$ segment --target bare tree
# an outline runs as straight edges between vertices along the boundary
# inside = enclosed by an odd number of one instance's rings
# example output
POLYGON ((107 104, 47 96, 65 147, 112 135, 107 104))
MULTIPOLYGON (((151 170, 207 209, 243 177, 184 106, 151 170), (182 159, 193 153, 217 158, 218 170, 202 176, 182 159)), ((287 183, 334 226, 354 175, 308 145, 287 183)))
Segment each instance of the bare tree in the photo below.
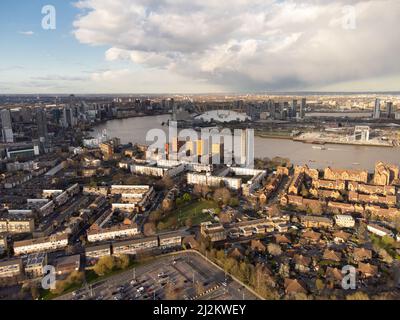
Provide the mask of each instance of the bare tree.
POLYGON ((196 280, 195 287, 196 295, 199 295, 203 293, 204 291, 205 293, 205 288, 203 284, 201 283, 203 282, 197 281, 196 280))
POLYGON ((218 188, 214 193, 214 200, 217 202, 221 202, 226 205, 227 204, 229 204, 231 197, 230 191, 226 188, 225 187, 223 188, 218 188))
POLYGON ((177 300, 177 293, 176 288, 170 281, 165 287, 165 291, 164 292, 166 301, 167 300, 177 300))
POLYGON ((270 254, 274 256, 278 256, 282 254, 282 250, 280 246, 277 244, 273 243, 269 243, 267 249, 270 254))
POLYGON ((144 235, 147 236, 151 236, 155 234, 156 232, 156 227, 154 222, 149 222, 144 225, 144 235))

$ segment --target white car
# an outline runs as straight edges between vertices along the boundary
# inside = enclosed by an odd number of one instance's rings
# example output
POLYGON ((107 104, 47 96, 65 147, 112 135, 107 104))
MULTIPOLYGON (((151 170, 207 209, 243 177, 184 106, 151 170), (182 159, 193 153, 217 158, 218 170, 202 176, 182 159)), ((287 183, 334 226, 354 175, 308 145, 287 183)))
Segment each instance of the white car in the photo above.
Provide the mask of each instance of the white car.
POLYGON ((136 292, 141 293, 145 290, 144 287, 141 287, 136 290, 138 291, 136 292))

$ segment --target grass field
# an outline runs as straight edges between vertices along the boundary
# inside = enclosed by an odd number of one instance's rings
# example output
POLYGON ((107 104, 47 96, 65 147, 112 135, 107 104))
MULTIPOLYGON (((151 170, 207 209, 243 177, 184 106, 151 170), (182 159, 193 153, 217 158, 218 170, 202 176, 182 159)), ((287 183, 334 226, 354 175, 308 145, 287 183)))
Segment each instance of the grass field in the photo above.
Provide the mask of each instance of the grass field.
POLYGON ((185 222, 189 219, 191 219, 193 225, 197 225, 203 222, 211 219, 210 213, 203 213, 202 210, 205 209, 215 209, 219 207, 214 201, 210 200, 199 200, 201 201, 196 201, 189 204, 184 205, 175 209, 169 216, 161 220, 164 227, 159 230, 167 229, 173 226, 171 222, 175 217, 178 221, 176 228, 179 228, 185 226, 185 222))

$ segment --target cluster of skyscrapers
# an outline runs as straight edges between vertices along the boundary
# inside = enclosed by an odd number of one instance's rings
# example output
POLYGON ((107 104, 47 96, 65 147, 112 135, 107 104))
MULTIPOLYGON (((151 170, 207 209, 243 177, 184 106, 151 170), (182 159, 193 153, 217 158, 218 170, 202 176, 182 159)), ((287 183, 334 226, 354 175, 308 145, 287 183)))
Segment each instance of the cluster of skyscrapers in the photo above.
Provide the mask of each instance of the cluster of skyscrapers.
POLYGON ((1 110, 0 114, 1 118, 2 130, 2 138, 4 143, 13 143, 14 141, 14 136, 12 126, 11 114, 9 110, 5 109, 6 110, 1 110))
POLYGON ((230 135, 218 132, 202 138, 198 139, 185 140, 178 137, 172 137, 169 142, 165 144, 165 152, 167 160, 175 160, 190 159, 191 161, 206 164, 235 164, 247 167, 251 167, 254 163, 254 129, 246 129, 244 130, 239 130, 234 135, 230 135))
MULTIPOLYGON (((1 129, 2 135, 2 143, 14 143, 16 142, 13 125, 13 120, 11 111, 8 109, 4 109, 0 111, 0 115, 2 130, 1 129)), ((36 137, 40 143, 47 144, 49 140, 49 136, 47 124, 47 115, 46 111, 42 108, 35 108, 35 116, 37 128, 37 132, 36 137)))
POLYGON ((393 102, 389 101, 386 101, 386 112, 384 113, 382 112, 381 107, 381 101, 378 97, 375 101, 375 103, 373 111, 373 119, 379 119, 384 117, 384 115, 389 119, 393 117, 394 113, 393 106, 393 102))
MULTIPOLYGON (((270 100, 262 104, 247 104, 245 107, 246 114, 251 117, 252 120, 256 120, 265 118, 269 118, 273 120, 301 119, 305 117, 307 102, 306 98, 302 98, 300 103, 296 100, 282 102, 278 102, 270 100)), ((235 103, 237 108, 243 107, 243 101, 235 103)))

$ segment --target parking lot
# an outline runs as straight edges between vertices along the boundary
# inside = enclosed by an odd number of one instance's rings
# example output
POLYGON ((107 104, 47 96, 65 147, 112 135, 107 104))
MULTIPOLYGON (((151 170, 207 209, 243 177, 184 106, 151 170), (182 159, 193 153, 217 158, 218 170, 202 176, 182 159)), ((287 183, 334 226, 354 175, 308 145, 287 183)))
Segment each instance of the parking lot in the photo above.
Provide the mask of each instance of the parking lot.
POLYGON ((233 280, 223 272, 198 255, 193 253, 182 253, 177 255, 160 258, 151 263, 123 273, 96 284, 73 294, 63 297, 63 299, 84 300, 82 299, 99 300, 159 300, 172 299, 187 300, 191 299, 202 300, 240 300, 257 299, 249 291, 233 280))

